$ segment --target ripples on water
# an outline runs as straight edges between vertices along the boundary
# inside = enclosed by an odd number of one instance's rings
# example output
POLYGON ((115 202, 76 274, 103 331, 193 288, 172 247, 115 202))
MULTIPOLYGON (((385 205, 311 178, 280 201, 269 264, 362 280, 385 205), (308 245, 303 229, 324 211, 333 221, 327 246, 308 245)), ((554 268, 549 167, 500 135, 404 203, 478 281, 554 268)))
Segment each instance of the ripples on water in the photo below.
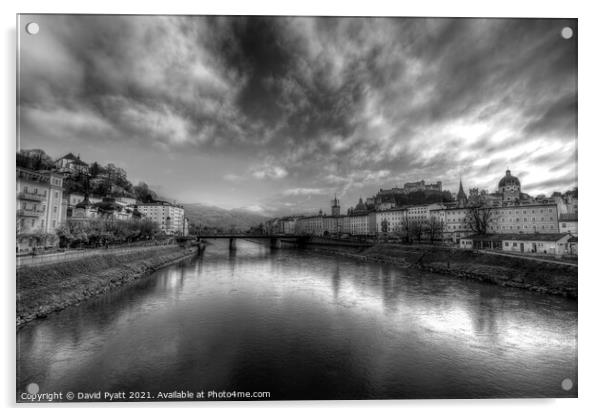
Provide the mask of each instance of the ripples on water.
POLYGON ((40 385, 40 391, 139 391, 208 390, 269 391, 273 399, 443 398, 498 397, 575 397, 577 389, 577 303, 569 300, 377 264, 360 263, 353 260, 291 250, 274 251, 257 244, 238 241, 238 251, 230 253, 225 242, 216 242, 201 257, 164 269, 137 284, 35 322, 18 331, 18 391, 33 381, 40 385), (568 393, 560 388, 564 378, 571 378, 576 386, 568 393))

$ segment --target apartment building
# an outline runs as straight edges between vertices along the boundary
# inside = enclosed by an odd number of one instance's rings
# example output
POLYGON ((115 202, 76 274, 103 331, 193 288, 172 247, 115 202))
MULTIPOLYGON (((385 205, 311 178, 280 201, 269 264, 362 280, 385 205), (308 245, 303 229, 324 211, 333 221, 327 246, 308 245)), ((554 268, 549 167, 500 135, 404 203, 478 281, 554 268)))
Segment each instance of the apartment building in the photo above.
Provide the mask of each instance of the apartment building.
POLYGON ((145 218, 149 219, 157 224, 162 232, 169 234, 177 234, 182 235, 185 231, 184 208, 180 205, 173 204, 165 201, 158 201, 150 203, 142 203, 137 205, 138 210, 145 218))
POLYGON ((16 172, 17 240, 19 251, 26 250, 38 245, 45 245, 50 241, 34 241, 33 235, 52 234, 60 225, 65 217, 62 212, 65 206, 63 202, 63 175, 57 172, 45 171, 38 171, 17 167, 16 172))
POLYGON ((377 211, 375 214, 375 226, 376 234, 396 232, 400 232, 403 230, 407 217, 407 208, 393 208, 383 211, 377 211))
POLYGON ((499 234, 528 233, 559 233, 558 214, 558 210, 556 204, 530 204, 528 205, 519 205, 493 208, 491 211, 491 222, 488 228, 488 232, 499 234))

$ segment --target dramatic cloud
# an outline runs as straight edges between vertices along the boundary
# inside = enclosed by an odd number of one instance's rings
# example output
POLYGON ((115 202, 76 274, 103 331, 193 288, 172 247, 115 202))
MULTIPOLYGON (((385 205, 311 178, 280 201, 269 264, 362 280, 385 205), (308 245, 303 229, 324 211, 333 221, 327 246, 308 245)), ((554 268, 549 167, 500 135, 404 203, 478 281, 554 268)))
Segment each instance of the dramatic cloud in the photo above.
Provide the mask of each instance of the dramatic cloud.
POLYGON ((159 183, 172 197, 191 202, 253 207, 256 211, 325 208, 336 191, 345 206, 385 188, 423 179, 429 182, 441 181, 453 193, 461 176, 466 186, 494 189, 507 167, 520 176, 525 191, 535 194, 562 191, 576 185, 577 117, 577 20, 550 19, 339 18, 277 17, 107 16, 23 16, 21 26, 34 19, 42 28, 37 36, 21 35, 19 84, 22 148, 41 147, 55 156, 72 150, 88 160, 117 160, 133 176, 159 183), (576 35, 568 41, 559 34, 568 25, 576 35))

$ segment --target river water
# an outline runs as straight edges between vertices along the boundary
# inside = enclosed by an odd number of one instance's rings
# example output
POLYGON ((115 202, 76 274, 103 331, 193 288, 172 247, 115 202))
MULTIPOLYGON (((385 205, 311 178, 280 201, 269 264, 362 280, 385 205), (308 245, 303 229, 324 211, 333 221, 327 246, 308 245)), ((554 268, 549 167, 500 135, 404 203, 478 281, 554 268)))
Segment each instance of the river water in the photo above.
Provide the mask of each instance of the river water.
POLYGON ((187 391, 269 392, 271 399, 467 398, 486 397, 575 397, 577 393, 577 305, 575 301, 389 266, 287 249, 273 251, 259 244, 239 241, 237 252, 229 252, 226 242, 216 242, 201 256, 164 269, 133 285, 29 324, 17 331, 17 400, 31 382, 39 385, 39 392, 142 392, 156 399, 158 392, 187 391), (560 384, 568 377, 574 384, 567 392, 560 384))

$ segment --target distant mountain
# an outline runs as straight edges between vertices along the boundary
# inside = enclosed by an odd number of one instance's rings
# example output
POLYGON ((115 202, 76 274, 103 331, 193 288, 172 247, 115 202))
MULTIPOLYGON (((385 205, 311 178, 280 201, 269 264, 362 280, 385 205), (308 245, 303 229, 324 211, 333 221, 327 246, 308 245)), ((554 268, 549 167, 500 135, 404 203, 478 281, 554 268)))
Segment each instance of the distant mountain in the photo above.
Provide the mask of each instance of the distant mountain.
POLYGON ((242 209, 238 209, 228 210, 221 208, 198 203, 183 204, 185 211, 185 215, 189 220, 191 224, 210 227, 211 228, 221 228, 226 230, 233 227, 240 230, 244 230, 257 225, 267 220, 268 218, 260 214, 242 209))

